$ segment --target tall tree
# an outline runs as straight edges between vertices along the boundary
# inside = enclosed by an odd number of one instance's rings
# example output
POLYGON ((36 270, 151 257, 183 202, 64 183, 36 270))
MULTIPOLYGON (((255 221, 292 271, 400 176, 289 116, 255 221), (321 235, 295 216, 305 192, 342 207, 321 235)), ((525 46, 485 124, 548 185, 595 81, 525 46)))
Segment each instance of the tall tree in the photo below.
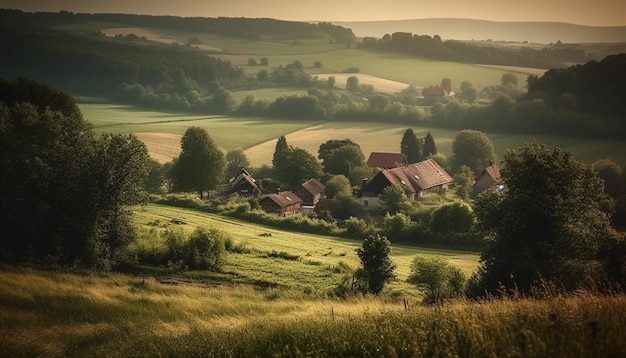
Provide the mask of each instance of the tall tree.
POLYGON ((456 135, 452 145, 452 153, 453 151, 452 161, 453 171, 457 171, 463 165, 468 166, 474 174, 482 172, 482 170, 494 162, 496 158, 493 145, 491 141, 485 133, 475 130, 462 130, 456 135))
POLYGON ((408 128, 404 133, 401 141, 400 148, 401 153, 405 156, 408 164, 420 162, 423 158, 422 154, 422 150, 420 141, 412 129, 408 128))
POLYGON ((545 278, 572 291, 587 282, 606 279, 602 251, 614 244, 614 234, 607 215, 601 211, 599 203, 604 196, 602 183, 591 166, 574 159, 571 154, 558 148, 550 149, 543 145, 532 143, 506 153, 501 175, 506 187, 502 193, 487 191, 479 195, 475 203, 478 232, 488 239, 486 248, 481 252, 481 267, 473 279, 474 293, 487 291, 495 293, 501 284, 509 288, 517 287, 525 291, 545 278))
POLYGON ((224 153, 218 148, 205 130, 199 127, 189 127, 181 139, 181 152, 172 169, 175 190, 180 191, 197 191, 201 199, 203 196, 203 192, 209 190, 215 189, 222 179, 225 165, 224 153))
POLYGON ((228 179, 232 178, 238 175, 242 168, 247 168, 250 164, 248 159, 244 152, 241 148, 230 150, 226 152, 225 159, 226 163, 225 176, 228 179))
POLYGON ((107 269, 118 263, 123 246, 133 235, 127 207, 142 202, 145 198, 143 191, 146 175, 147 149, 135 136, 105 135, 97 140, 90 126, 83 118, 72 97, 66 93, 37 81, 18 78, 14 80, 0 80, 0 184, 0 224, 20 233, 20 240, 15 240, 9 236, 0 241, 2 254, 10 253, 12 259, 20 260, 27 254, 35 258, 46 257, 60 263, 107 269))
POLYGON ((275 176, 281 183, 286 185, 289 189, 294 190, 302 183, 311 178, 320 179, 322 175, 322 167, 318 160, 311 154, 305 150, 300 148, 291 148, 285 152, 284 166, 275 171, 275 176))
POLYGON ((290 148, 286 140, 286 136, 280 136, 277 141, 274 152, 272 162, 275 171, 286 169, 284 161, 287 154, 290 148))
POLYGON ((363 153, 358 145, 345 145, 332 152, 332 155, 325 161, 325 171, 331 174, 338 175, 340 174, 350 178, 353 169, 360 168, 365 166, 365 161, 363 153))
POLYGON ((428 132, 425 137, 424 137, 422 150, 422 154, 424 158, 434 155, 438 153, 436 144, 435 143, 434 138, 430 132, 428 132))
POLYGON ((321 144, 318 150, 318 159, 320 159, 325 171, 328 172, 327 166, 328 161, 336 150, 344 146, 349 145, 357 146, 360 150, 360 146, 356 143, 349 139, 337 140, 338 139, 333 139, 321 144))
POLYGON ((395 278, 394 272, 396 265, 390 260, 391 248, 391 244, 386 237, 378 235, 371 235, 363 241, 362 246, 356 250, 361 262, 361 267, 357 275, 364 278, 367 283, 368 291, 378 295, 383 289, 385 284, 395 278))

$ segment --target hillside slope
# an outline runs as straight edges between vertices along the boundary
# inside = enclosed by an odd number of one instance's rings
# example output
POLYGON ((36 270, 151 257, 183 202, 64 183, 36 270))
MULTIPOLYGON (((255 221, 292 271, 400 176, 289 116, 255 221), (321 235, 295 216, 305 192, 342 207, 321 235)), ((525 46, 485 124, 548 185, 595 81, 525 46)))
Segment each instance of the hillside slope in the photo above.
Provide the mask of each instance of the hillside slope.
POLYGON ((470 40, 482 40, 507 41, 539 43, 553 43, 559 41, 566 43, 615 43, 626 42, 626 26, 601 27, 585 26, 565 23, 547 22, 502 22, 468 19, 442 18, 361 22, 334 22, 334 24, 348 28, 358 37, 364 37, 369 36, 379 38, 387 34, 392 34, 396 32, 408 32, 416 34, 433 36, 438 35, 443 39, 470 40))

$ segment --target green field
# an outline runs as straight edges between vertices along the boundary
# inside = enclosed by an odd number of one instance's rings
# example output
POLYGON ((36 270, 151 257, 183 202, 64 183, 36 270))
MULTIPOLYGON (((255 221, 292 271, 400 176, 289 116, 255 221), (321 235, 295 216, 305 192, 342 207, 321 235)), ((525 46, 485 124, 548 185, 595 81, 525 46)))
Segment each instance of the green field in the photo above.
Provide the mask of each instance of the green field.
MULTIPOLYGON (((190 232, 199 226, 219 229, 229 234, 236 244, 252 252, 244 254, 230 254, 224 271, 236 276, 235 281, 260 282, 301 290, 314 287, 322 293, 326 292, 340 281, 342 274, 333 270, 342 263, 356 269, 360 263, 355 251, 361 244, 361 240, 354 240, 295 232, 265 227, 221 216, 191 210, 152 204, 135 210, 134 215, 135 225, 146 230, 153 229, 156 221, 160 230, 179 228, 190 232), (266 257, 271 251, 287 253, 291 256, 298 256, 299 260, 288 260, 266 257), (171 224, 173 219, 185 222, 184 225, 171 224), (269 232, 271 236, 260 235, 269 232)), ((417 291, 405 282, 410 272, 411 260, 418 254, 446 257, 450 263, 462 269, 468 278, 478 267, 478 253, 438 249, 429 249, 403 245, 394 245, 391 256, 393 261, 397 266, 396 273, 399 279, 390 286, 394 289, 414 295, 418 295, 417 291)))
MULTIPOLYGON (((528 74, 541 75, 544 70, 540 69, 477 65, 435 61, 400 55, 366 51, 323 40, 283 41, 254 41, 213 35, 175 32, 141 28, 121 28, 115 24, 89 23, 72 30, 100 30, 123 34, 134 33, 151 41, 183 43, 195 36, 203 43, 197 51, 205 51, 208 55, 220 57, 242 68, 246 73, 253 75, 263 68, 268 70, 299 61, 311 75, 340 73, 350 67, 357 67, 374 87, 382 80, 390 80, 421 87, 439 84, 443 78, 450 78, 454 89, 459 87, 462 81, 469 81, 477 88, 499 84, 503 73, 515 73, 522 87, 528 74), (268 58, 269 66, 248 66, 248 59, 252 58, 259 62, 262 57, 268 58), (316 61, 323 63, 321 69, 313 66, 316 61)), ((332 123, 280 120, 264 118, 241 118, 182 113, 162 112, 132 108, 127 106, 79 100, 79 105, 86 119, 90 121, 98 132, 129 133, 166 133, 180 135, 190 126, 204 127, 217 145, 226 150, 244 148, 252 166, 270 165, 276 139, 283 134, 290 145, 302 148, 316 155, 319 145, 330 139, 351 139, 360 145, 366 157, 373 151, 398 152, 401 138, 406 126, 380 123, 332 123)), ((571 151, 575 157, 589 163, 605 157, 621 164, 626 164, 626 145, 623 141, 593 140, 554 136, 515 134, 487 133, 494 145, 497 156, 502 159, 506 151, 530 142, 537 142, 571 151)), ((271 99, 292 94, 305 94, 305 89, 270 88, 266 89, 233 91, 232 95, 237 102, 251 93, 257 98, 271 99)), ((456 131, 412 127, 418 135, 432 134, 440 152, 449 157, 456 131)), ((171 149, 178 144, 176 138, 167 143, 169 150, 162 158, 172 157, 171 149)), ((148 150, 156 153, 160 149, 153 144, 148 150)))
POLYGON ((450 78, 454 89, 458 89, 462 81, 469 81, 479 90, 485 87, 500 84, 501 76, 507 72, 517 75, 521 87, 529 74, 540 75, 547 69, 487 66, 422 59, 400 54, 380 53, 353 48, 346 48, 343 44, 332 43, 325 39, 313 40, 299 40, 297 46, 290 40, 257 41, 199 33, 185 33, 139 28, 127 28, 115 29, 119 24, 85 24, 83 29, 109 31, 117 33, 144 36, 149 40, 164 43, 178 42, 183 44, 191 37, 197 37, 202 44, 198 50, 203 51, 208 55, 218 57, 242 68, 246 74, 253 75, 262 69, 271 70, 297 61, 301 62, 307 72, 313 75, 320 73, 339 73, 351 67, 359 68, 360 73, 410 84, 418 88, 440 84, 443 78, 450 78), (248 59, 253 58, 258 62, 263 57, 268 58, 268 66, 248 66, 248 59), (316 68, 312 65, 318 61, 322 63, 322 68, 316 68), (216 48, 222 52, 215 52, 216 48))
MULTIPOLYGON (((128 106, 79 100, 79 106, 86 120, 92 123, 96 132, 127 133, 167 133, 181 135, 191 126, 198 126, 205 129, 218 146, 226 150, 240 148, 244 149, 252 166, 270 165, 277 137, 284 135, 290 145, 305 149, 316 156, 320 145, 328 140, 349 138, 360 145, 366 157, 373 151, 399 152, 401 137, 407 127, 396 124, 345 122, 313 122, 281 120, 269 118, 244 118, 164 112, 138 109, 128 106)), ((626 164, 626 141, 586 139, 558 136, 517 134, 486 133, 492 141, 498 158, 502 159, 506 150, 515 149, 528 142, 537 142, 570 151, 577 159, 590 163, 598 159, 606 158, 622 164, 626 164)), ((434 136, 439 152, 449 157, 452 153, 452 143, 457 131, 433 128, 412 127, 417 136, 424 136, 428 131, 434 136)), ((180 145, 175 139, 170 145, 180 145)), ((158 151, 158 147, 148 149, 158 151)))

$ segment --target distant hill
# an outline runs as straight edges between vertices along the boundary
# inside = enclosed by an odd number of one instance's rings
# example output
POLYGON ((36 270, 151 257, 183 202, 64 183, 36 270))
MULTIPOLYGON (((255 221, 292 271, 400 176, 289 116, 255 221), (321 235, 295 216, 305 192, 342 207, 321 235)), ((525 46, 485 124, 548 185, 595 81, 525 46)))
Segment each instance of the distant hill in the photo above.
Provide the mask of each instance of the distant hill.
POLYGON ((373 37, 380 38, 387 34, 392 34, 396 32, 408 32, 420 35, 439 35, 442 39, 471 40, 486 40, 524 42, 549 44, 559 41, 563 43, 611 43, 626 42, 626 26, 596 27, 554 22, 502 22, 467 19, 443 18, 401 20, 389 21, 333 22, 333 24, 351 29, 357 37, 373 37))

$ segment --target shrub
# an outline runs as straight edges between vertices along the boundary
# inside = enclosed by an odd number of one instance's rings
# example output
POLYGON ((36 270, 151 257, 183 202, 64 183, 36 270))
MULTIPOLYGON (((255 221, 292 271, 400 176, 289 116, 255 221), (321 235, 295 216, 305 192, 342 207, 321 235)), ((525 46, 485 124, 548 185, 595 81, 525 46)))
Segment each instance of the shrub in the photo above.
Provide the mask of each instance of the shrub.
POLYGON ((401 213, 397 213, 391 216, 388 212, 383 219, 383 234, 389 238, 393 241, 406 241, 410 235, 413 224, 410 217, 401 213))
POLYGON ((475 219, 472 209, 468 204, 461 202, 453 202, 455 203, 446 204, 439 207, 432 211, 431 218, 429 224, 431 230, 440 233, 457 233, 468 232, 472 229, 475 219))
POLYGON ((364 220, 354 217, 349 217, 344 223, 346 231, 347 236, 355 238, 362 237, 366 235, 372 231, 364 220))
POLYGON ((183 247, 183 255, 182 260, 190 269, 204 269, 217 270, 221 268, 224 262, 225 251, 225 244, 226 238, 224 233, 216 229, 206 229, 198 226, 183 247))
POLYGON ((413 284, 419 289, 425 290, 424 303, 439 303, 447 299, 460 296, 465 289, 467 280, 462 271, 458 268, 452 265, 440 257, 428 257, 417 255, 414 259, 411 266, 411 273, 407 281, 413 284))

